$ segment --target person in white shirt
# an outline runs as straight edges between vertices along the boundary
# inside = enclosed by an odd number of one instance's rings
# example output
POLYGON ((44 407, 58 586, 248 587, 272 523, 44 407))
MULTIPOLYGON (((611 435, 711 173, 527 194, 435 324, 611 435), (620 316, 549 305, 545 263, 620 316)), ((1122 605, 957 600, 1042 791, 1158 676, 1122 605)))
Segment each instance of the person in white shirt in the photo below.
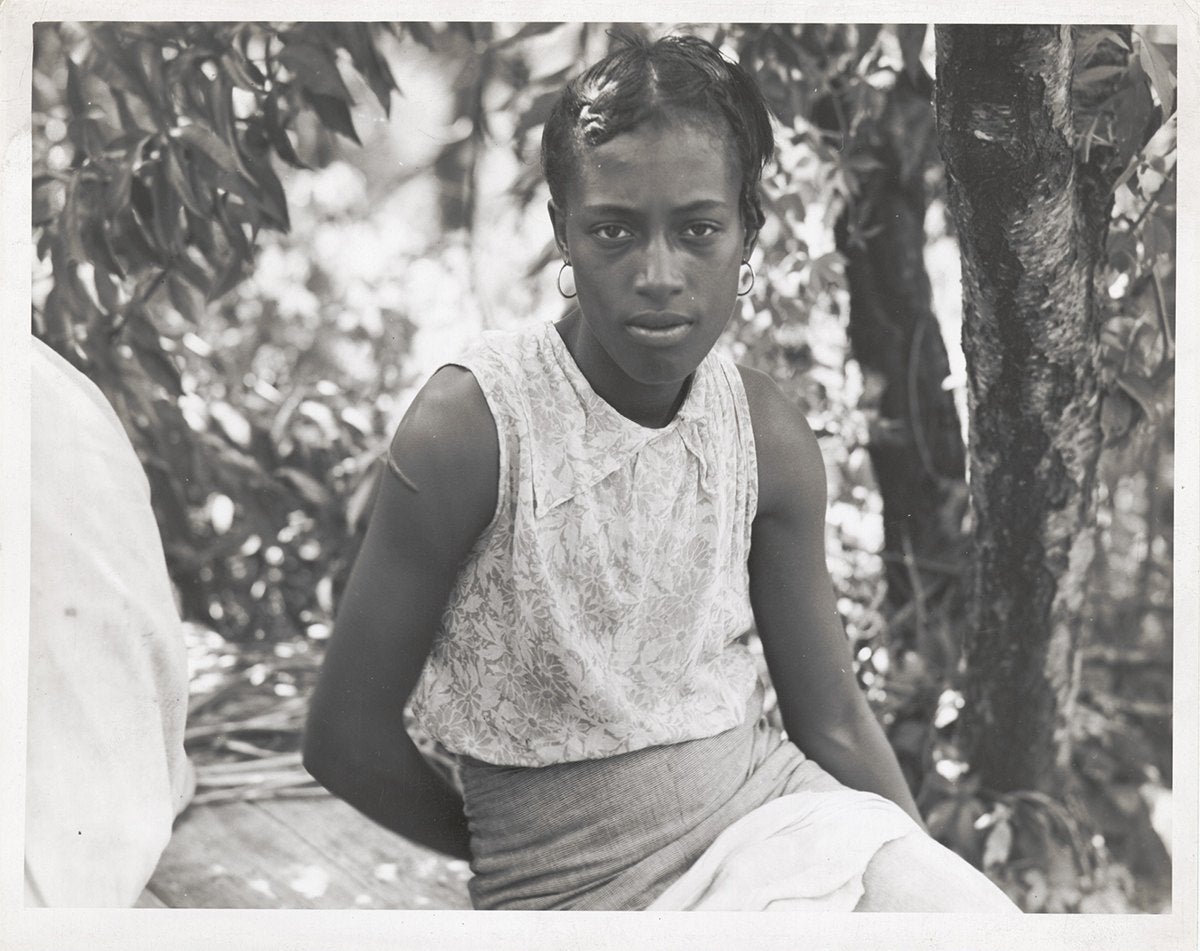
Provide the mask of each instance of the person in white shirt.
POLYGON ((170 837, 173 820, 191 798, 196 780, 182 748, 188 693, 186 648, 150 500, 149 483, 114 410, 92 382, 36 337, 31 342, 32 465, 31 585, 24 876, 25 904, 35 906, 132 906, 138 901, 170 837))

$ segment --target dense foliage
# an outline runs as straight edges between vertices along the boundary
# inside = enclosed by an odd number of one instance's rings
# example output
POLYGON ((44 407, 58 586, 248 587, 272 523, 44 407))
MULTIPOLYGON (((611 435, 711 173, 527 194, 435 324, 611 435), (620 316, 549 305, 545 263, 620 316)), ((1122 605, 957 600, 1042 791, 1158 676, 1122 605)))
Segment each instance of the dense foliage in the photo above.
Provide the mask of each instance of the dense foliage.
MULTIPOLYGON (((611 43, 602 24, 48 24, 35 31, 34 118, 35 332, 81 366, 113 401, 147 469, 173 577, 187 617, 248 648, 233 670, 286 696, 297 688, 287 658, 320 651, 379 470, 377 459, 414 388, 455 339, 558 310, 536 153, 540 126, 563 79, 611 43)), ((919 598, 903 617, 886 603, 880 497, 866 448, 877 429, 865 378, 848 354, 846 275, 831 232, 840 216, 853 214, 875 164, 861 144, 881 139, 897 75, 920 77, 930 54, 924 27, 726 25, 699 29, 754 69, 779 120, 779 159, 764 181, 769 218, 753 260, 758 281, 725 340, 736 357, 770 372, 804 408, 820 438, 831 473, 829 562, 862 682, 886 722, 936 834, 995 876, 1032 910, 1096 910, 1159 905, 1165 866, 1141 790, 1169 786, 1174 209, 1174 70, 1170 37, 1087 27, 1076 34, 1078 149, 1110 148, 1122 166, 1108 244, 1110 313, 1104 325, 1106 454, 1090 660, 1082 675, 1078 765, 1096 799, 1086 823, 1054 802, 979 790, 953 743, 961 673, 935 638, 897 641, 897 629, 932 621, 919 598), (1033 827, 1046 831, 1039 851, 1027 845, 1033 827)), ((957 335, 952 232, 942 213, 940 170, 930 141, 912 141, 902 158, 928 180, 927 255, 947 344, 957 335)), ((944 384, 961 392, 961 357, 944 384)))

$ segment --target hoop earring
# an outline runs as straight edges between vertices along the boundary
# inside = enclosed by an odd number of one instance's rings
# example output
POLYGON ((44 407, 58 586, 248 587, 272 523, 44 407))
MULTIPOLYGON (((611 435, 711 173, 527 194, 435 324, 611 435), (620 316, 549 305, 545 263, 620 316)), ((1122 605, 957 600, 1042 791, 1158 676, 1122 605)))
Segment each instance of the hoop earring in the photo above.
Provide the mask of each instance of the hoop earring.
POLYGON ((562 281, 563 272, 568 268, 572 267, 569 262, 564 262, 558 273, 556 280, 556 286, 561 296, 567 299, 574 299, 577 295, 577 291, 574 286, 573 272, 571 276, 571 283, 573 292, 569 294, 563 290, 562 281))
MULTIPOLYGON (((755 273, 753 268, 748 261, 743 261, 741 267, 749 267, 751 276, 749 286, 747 286, 745 290, 739 290, 737 294, 738 297, 743 297, 749 294, 753 288, 755 283, 755 273)), ((739 267, 739 288, 741 284, 741 270, 739 267)))

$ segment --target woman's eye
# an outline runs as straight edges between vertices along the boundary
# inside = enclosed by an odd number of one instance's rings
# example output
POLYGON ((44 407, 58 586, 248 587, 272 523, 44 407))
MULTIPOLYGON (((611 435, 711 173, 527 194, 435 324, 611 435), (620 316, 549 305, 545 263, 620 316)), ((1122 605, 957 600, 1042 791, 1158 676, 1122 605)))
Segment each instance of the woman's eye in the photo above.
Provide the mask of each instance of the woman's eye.
POLYGON ((696 222, 689 225, 685 228, 685 234, 689 237, 708 237, 718 232, 720 229, 718 225, 712 222, 696 222))
POLYGON ((629 230, 621 225, 611 224, 604 224, 595 228, 592 233, 603 240, 612 241, 620 240, 630 235, 629 230))

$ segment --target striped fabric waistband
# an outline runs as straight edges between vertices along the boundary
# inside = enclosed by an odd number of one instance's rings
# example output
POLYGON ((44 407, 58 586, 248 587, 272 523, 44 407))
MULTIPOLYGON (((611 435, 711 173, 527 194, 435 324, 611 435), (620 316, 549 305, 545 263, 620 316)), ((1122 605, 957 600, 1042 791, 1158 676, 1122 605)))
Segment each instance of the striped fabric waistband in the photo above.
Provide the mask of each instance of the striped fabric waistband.
POLYGON ((579 761, 537 768, 496 766, 461 756, 459 762, 473 853, 471 891, 474 907, 518 909, 580 908, 642 909, 691 865, 729 824, 795 785, 797 774, 809 770, 842 789, 761 718, 761 696, 757 694, 744 723, 717 736, 639 750, 604 759, 579 761))

